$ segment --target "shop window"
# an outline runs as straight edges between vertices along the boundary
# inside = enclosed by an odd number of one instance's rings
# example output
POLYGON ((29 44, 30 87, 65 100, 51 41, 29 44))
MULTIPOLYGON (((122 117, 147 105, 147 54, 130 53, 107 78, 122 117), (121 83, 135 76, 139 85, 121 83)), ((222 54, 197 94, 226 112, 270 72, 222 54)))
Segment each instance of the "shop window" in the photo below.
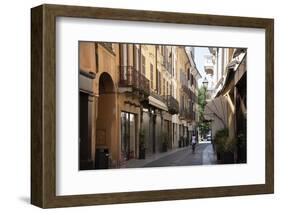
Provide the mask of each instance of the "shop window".
POLYGON ((136 119, 134 114, 126 112, 121 112, 121 151, 122 159, 124 160, 128 160, 134 158, 136 158, 136 132, 135 134, 136 128, 136 119))

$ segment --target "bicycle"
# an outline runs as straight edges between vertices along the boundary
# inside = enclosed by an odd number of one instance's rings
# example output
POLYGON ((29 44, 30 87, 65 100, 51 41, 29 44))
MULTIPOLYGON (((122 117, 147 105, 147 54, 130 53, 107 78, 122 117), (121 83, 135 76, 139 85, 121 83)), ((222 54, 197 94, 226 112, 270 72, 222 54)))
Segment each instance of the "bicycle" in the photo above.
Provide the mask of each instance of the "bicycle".
POLYGON ((194 142, 192 145, 192 154, 196 153, 195 152, 195 148, 196 144, 194 142))

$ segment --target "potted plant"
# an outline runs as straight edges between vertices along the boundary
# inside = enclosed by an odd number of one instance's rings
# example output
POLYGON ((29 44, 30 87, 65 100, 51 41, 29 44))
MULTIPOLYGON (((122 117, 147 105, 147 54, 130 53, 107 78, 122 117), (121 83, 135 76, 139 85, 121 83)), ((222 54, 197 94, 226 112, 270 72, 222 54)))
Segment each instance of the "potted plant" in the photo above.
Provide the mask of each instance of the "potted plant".
POLYGON ((223 128, 225 129, 218 130, 215 135, 214 140, 214 144, 217 155, 217 160, 220 162, 223 160, 221 159, 223 154, 225 150, 225 142, 226 142, 228 138, 229 132, 227 128, 223 128))
POLYGON ((226 141, 224 145, 224 150, 222 159, 223 163, 228 164, 234 163, 235 161, 235 154, 237 149, 236 146, 236 138, 232 138, 227 140, 226 141))
POLYGON ((139 159, 145 159, 145 148, 146 150, 145 143, 145 133, 144 129, 140 129, 139 136, 139 159))

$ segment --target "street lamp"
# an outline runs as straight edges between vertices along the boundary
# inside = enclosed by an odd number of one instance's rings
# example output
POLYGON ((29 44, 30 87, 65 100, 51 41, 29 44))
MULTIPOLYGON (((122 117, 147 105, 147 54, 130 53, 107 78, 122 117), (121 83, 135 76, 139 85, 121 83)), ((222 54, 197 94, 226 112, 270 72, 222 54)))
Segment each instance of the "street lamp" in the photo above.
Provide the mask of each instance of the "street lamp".
POLYGON ((204 81, 202 83, 205 88, 209 87, 208 86, 208 82, 209 83, 206 77, 205 77, 204 81))

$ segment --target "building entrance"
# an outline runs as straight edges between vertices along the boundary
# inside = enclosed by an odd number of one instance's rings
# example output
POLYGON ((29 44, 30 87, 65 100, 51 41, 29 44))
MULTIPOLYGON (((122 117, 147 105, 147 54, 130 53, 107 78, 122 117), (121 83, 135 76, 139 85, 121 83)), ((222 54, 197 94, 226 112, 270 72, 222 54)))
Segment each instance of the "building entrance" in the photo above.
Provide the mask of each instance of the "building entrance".
POLYGON ((134 114, 126 112, 121 112, 121 152, 122 160, 125 161, 134 158, 136 158, 136 119, 134 114))

